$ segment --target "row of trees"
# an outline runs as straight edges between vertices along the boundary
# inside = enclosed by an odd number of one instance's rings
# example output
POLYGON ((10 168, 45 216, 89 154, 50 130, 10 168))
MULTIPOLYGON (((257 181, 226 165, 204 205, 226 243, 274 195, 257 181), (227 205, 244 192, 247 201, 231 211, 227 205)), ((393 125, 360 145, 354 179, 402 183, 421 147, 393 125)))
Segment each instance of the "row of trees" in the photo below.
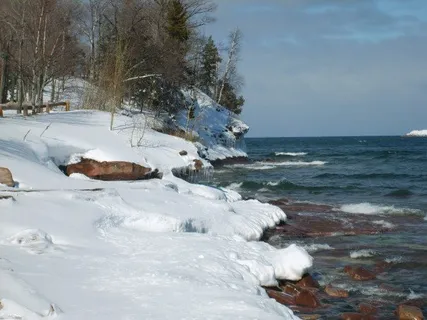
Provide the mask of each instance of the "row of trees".
POLYGON ((239 30, 232 31, 229 46, 222 53, 211 37, 207 38, 200 34, 201 27, 213 21, 214 4, 207 0, 0 0, 0 59, 1 65, 0 102, 15 101, 22 107, 24 100, 34 107, 43 104, 43 94, 49 85, 51 91, 50 101, 56 100, 68 77, 80 77, 88 80, 91 85, 88 91, 86 103, 92 108, 113 110, 121 105, 125 98, 144 109, 165 110, 172 112, 186 106, 180 92, 181 87, 192 86, 198 87, 221 104, 236 112, 240 112, 244 101, 237 93, 242 82, 237 73, 241 34, 239 30))

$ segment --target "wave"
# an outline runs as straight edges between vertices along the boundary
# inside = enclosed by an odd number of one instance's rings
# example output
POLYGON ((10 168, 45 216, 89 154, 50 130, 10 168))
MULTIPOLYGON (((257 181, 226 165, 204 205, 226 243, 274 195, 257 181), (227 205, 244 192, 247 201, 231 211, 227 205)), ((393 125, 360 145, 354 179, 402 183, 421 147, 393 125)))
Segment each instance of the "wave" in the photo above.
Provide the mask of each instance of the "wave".
POLYGON ((414 195, 410 190, 406 189, 397 189, 385 195, 386 196, 390 197, 405 198, 409 197, 413 195, 414 195))
POLYGON ((299 161, 286 161, 284 162, 257 162, 258 164, 276 166, 322 166, 326 164, 328 162, 320 161, 313 161, 309 162, 299 161))
POLYGON ((300 157, 305 156, 309 153, 303 152, 275 152, 274 154, 275 156, 279 156, 296 157, 300 157))
POLYGON ((357 250, 350 252, 350 256, 352 259, 365 258, 373 257, 376 254, 374 250, 368 249, 364 249, 360 250, 357 250))
POLYGON ((307 252, 312 253, 319 251, 328 250, 333 250, 335 249, 328 244, 298 244, 301 245, 307 252))
POLYGON ((293 167, 316 166, 322 166, 326 164, 328 162, 320 161, 305 162, 303 161, 295 161, 275 162, 260 161, 258 162, 246 164, 236 164, 224 166, 227 168, 235 168, 251 170, 269 170, 274 169, 278 167, 288 166, 293 167))
POLYGON ((360 203, 358 204, 350 204, 344 205, 339 208, 339 211, 355 214, 364 214, 371 215, 386 214, 403 215, 407 214, 418 215, 422 213, 421 211, 416 209, 402 208, 397 208, 393 206, 384 206, 376 205, 369 203, 360 203))

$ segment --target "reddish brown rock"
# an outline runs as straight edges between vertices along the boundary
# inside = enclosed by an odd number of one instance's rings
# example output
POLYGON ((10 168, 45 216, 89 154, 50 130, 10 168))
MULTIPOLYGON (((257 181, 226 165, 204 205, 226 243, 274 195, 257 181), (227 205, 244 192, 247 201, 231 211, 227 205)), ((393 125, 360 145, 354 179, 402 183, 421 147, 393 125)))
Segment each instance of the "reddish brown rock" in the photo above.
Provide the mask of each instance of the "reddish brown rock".
POLYGON ((269 297, 276 300, 277 302, 287 306, 296 304, 295 297, 292 296, 283 292, 278 291, 269 289, 266 289, 266 292, 269 297))
POLYGON ((318 282, 309 274, 305 274, 302 278, 302 279, 295 283, 298 286, 304 288, 319 288, 320 286, 318 282))
POLYGON ((363 267, 360 266, 356 267, 351 266, 347 266, 344 268, 344 272, 348 274, 353 280, 362 281, 372 280, 376 278, 376 275, 372 272, 363 267))
POLYGON ((100 162, 90 159, 83 158, 79 163, 66 166, 66 173, 68 176, 74 173, 78 173, 86 175, 86 176, 94 179, 106 181, 123 180, 141 180, 153 178, 160 178, 161 176, 157 170, 153 171, 150 169, 134 163, 118 161, 110 162, 100 162))
POLYGON ((366 315, 359 313, 344 313, 341 315, 341 319, 344 320, 374 320, 378 319, 374 316, 372 315, 366 315))
POLYGON ((302 289, 298 287, 291 283, 286 283, 280 282, 280 287, 283 291, 284 292, 290 295, 295 296, 299 293, 300 293, 302 289))
POLYGON ((349 292, 343 289, 332 287, 331 285, 327 285, 324 290, 326 294, 330 296, 331 297, 341 298, 345 298, 349 296, 349 292))
POLYGON ((15 183, 11 172, 8 168, 0 167, 0 183, 9 187, 14 187, 15 183))
POLYGON ((295 299, 295 301, 297 305, 311 308, 316 308, 321 306, 320 302, 316 296, 312 291, 304 289, 300 289, 302 290, 296 294, 295 299))
POLYGON ((424 318, 422 311, 418 307, 406 305, 399 305, 399 306, 396 311, 396 315, 399 320, 423 320, 424 318))
POLYGON ((203 162, 201 160, 197 159, 193 160, 194 162, 194 166, 196 171, 200 171, 203 167, 203 162))
POLYGON ((359 306, 359 311, 363 314, 377 314, 378 312, 378 308, 372 305, 364 303, 361 303, 359 306))

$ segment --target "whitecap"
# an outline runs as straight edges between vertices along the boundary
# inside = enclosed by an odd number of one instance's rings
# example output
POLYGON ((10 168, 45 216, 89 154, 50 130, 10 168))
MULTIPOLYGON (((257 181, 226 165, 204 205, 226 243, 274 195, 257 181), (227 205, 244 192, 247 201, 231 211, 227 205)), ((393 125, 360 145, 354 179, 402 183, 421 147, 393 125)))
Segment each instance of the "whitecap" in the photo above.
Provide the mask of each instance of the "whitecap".
POLYGON ((238 183, 232 183, 229 185, 224 188, 226 189, 233 190, 235 191, 240 189, 243 184, 242 182, 238 183))
POLYGON ((374 224, 379 225, 385 228, 390 229, 394 228, 395 226, 395 225, 391 223, 384 220, 378 220, 371 222, 374 224))
POLYGON ((415 293, 413 290, 409 289, 410 290, 410 294, 407 297, 408 301, 409 300, 419 299, 424 297, 424 294, 419 293, 415 293))
POLYGON ((350 252, 350 256, 352 259, 365 258, 373 257, 375 255, 375 251, 370 249, 364 249, 360 250, 357 250, 350 252))
POLYGON ((307 252, 311 253, 322 250, 333 250, 335 249, 328 244, 307 244, 305 245, 301 245, 307 252))
POLYGON ((416 209, 402 208, 397 208, 393 206, 384 206, 376 205, 369 203, 361 203, 357 204, 349 204, 341 206, 339 210, 343 212, 355 214, 366 214, 370 215, 381 214, 419 214, 422 212, 416 209))
POLYGON ((396 257, 392 257, 384 259, 385 262, 390 263, 399 263, 403 261, 404 260, 402 256, 394 256, 396 257))
POLYGON ((283 156, 298 157, 307 155, 307 153, 305 152, 275 152, 275 155, 278 156, 283 156))
POLYGON ((309 162, 299 161, 287 161, 283 162, 258 162, 256 163, 260 165, 279 166, 322 166, 326 164, 328 162, 320 161, 313 161, 309 162))

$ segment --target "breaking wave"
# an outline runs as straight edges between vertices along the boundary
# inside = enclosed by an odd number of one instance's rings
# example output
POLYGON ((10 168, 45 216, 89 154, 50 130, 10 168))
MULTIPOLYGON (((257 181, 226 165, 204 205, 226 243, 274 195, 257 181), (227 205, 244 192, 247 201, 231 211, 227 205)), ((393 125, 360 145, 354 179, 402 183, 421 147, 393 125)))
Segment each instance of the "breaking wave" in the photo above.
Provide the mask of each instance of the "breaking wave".
POLYGON ((308 154, 305 152, 275 152, 274 154, 275 156, 279 156, 296 157, 300 157, 305 156, 308 154))
POLYGON ((382 214, 388 214, 403 215, 408 214, 417 215, 422 213, 421 211, 416 209, 402 208, 397 208, 394 206, 384 206, 376 205, 369 203, 361 203, 357 204, 349 204, 341 206, 339 210, 343 212, 355 214, 365 214, 369 215, 382 214))

